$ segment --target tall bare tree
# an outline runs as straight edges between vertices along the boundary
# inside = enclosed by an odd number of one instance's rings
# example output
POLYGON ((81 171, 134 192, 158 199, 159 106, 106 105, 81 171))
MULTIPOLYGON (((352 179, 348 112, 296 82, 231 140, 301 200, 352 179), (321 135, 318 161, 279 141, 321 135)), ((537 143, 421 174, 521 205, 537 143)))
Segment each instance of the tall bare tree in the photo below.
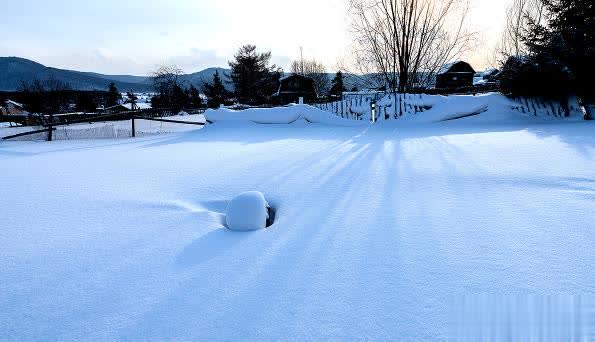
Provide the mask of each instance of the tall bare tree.
POLYGON ((350 0, 350 13, 354 38, 354 55, 355 72, 362 74, 376 74, 390 90, 404 92, 414 87, 430 86, 433 82, 436 73, 442 65, 456 59, 469 48, 475 34, 465 30, 464 26, 468 8, 468 0, 350 0))
POLYGON ((526 55, 529 51, 528 47, 523 43, 523 38, 527 33, 529 29, 529 23, 532 22, 538 25, 542 24, 546 17, 544 1, 538 0, 513 0, 507 10, 506 26, 505 26, 499 48, 499 53, 504 61, 510 56, 526 55))
POLYGON ((300 59, 293 61, 291 65, 290 69, 292 73, 312 78, 319 94, 327 94, 330 88, 330 81, 326 69, 323 64, 319 62, 314 59, 305 59, 301 56, 300 59))
POLYGON ((175 88, 180 86, 180 79, 183 74, 183 70, 177 66, 173 65, 161 65, 156 70, 151 73, 151 77, 153 84, 154 90, 162 95, 169 96, 173 94, 175 88))

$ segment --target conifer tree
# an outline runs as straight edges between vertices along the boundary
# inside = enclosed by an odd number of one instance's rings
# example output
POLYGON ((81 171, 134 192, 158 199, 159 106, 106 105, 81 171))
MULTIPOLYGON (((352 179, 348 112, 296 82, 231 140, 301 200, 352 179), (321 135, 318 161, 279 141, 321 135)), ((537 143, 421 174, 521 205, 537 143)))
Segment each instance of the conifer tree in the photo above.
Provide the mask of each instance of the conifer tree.
POLYGON ((338 71, 335 76, 331 83, 331 89, 330 91, 331 95, 339 96, 343 95, 342 94, 346 89, 344 85, 343 75, 341 71, 338 71))
POLYGON ((207 99, 208 103, 208 107, 212 108, 216 108, 225 103, 225 101, 228 97, 228 93, 222 81, 218 71, 214 73, 212 83, 205 83, 203 86, 203 91, 207 99))

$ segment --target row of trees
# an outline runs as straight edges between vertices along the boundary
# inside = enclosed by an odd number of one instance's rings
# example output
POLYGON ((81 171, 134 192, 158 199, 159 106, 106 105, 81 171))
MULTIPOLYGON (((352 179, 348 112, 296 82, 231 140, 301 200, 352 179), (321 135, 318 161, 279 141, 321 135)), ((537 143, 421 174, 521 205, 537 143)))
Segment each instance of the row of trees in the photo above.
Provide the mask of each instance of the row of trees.
MULTIPOLYGON (((216 70, 211 81, 201 84, 201 90, 207 100, 205 104, 200 97, 199 91, 193 84, 185 88, 180 80, 184 71, 174 66, 162 66, 152 74, 153 87, 158 94, 152 99, 153 107, 166 107, 183 108, 187 106, 195 106, 206 105, 213 108, 233 100, 243 104, 252 105, 257 105, 270 102, 273 94, 278 90, 283 70, 279 67, 271 63, 271 52, 259 52, 255 45, 245 45, 240 48, 229 63, 230 71, 229 75, 222 75, 216 70), (228 91, 221 76, 226 76, 233 87, 233 92, 228 91)), ((335 79, 331 82, 324 66, 315 60, 300 58, 291 64, 291 73, 311 77, 314 81, 320 95, 339 94, 345 90, 342 72, 337 73, 335 79)))
POLYGON ((91 112, 95 111, 99 105, 105 102, 107 98, 107 93, 100 91, 82 91, 74 90, 69 84, 57 79, 50 78, 45 80, 22 81, 16 93, 7 94, 10 98, 25 104, 25 109, 32 113, 54 114, 64 112, 74 111, 72 110, 91 112))

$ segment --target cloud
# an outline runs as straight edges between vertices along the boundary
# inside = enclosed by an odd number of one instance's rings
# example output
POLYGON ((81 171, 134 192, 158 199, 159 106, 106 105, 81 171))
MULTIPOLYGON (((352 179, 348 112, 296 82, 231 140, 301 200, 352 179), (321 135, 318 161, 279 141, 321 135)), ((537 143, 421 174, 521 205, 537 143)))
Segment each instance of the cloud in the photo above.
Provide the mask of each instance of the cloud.
POLYGON ((197 72, 210 67, 227 67, 229 58, 229 57, 220 55, 216 50, 204 50, 194 47, 188 50, 188 54, 166 58, 165 63, 177 65, 187 73, 197 72))

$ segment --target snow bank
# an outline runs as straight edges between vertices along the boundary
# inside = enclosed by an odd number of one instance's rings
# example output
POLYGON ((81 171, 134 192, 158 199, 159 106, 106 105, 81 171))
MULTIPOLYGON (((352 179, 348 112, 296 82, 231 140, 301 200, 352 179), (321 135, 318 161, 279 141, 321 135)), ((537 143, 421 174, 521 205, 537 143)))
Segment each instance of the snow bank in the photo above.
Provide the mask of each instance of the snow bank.
POLYGON ((208 110, 205 114, 206 119, 212 122, 228 121, 241 122, 251 122, 261 124, 289 124, 302 119, 312 123, 342 126, 359 126, 367 124, 366 122, 346 119, 338 117, 330 113, 308 105, 291 105, 286 107, 264 108, 255 108, 239 111, 223 108, 215 110, 208 110))
POLYGON ((262 229, 266 227, 266 222, 268 218, 268 204, 263 194, 257 191, 250 191, 241 194, 233 199, 229 204, 226 211, 226 224, 229 229, 237 231, 252 231, 262 229))
POLYGON ((503 122, 531 120, 535 119, 556 120, 562 119, 581 120, 582 116, 575 100, 570 99, 570 116, 566 117, 561 113, 562 109, 558 103, 528 99, 520 99, 514 100, 498 93, 489 93, 478 95, 452 95, 448 96, 419 94, 415 95, 408 94, 400 95, 397 101, 392 94, 385 96, 377 102, 379 113, 387 113, 390 118, 398 117, 398 123, 430 123, 461 119, 478 122, 503 122))
POLYGON ((408 115, 403 119, 407 121, 424 122, 435 122, 451 120, 480 114, 486 111, 488 107, 487 97, 481 96, 451 96, 447 97, 433 97, 432 101, 424 100, 415 101, 426 106, 431 104, 432 108, 427 111, 412 115, 408 115))

